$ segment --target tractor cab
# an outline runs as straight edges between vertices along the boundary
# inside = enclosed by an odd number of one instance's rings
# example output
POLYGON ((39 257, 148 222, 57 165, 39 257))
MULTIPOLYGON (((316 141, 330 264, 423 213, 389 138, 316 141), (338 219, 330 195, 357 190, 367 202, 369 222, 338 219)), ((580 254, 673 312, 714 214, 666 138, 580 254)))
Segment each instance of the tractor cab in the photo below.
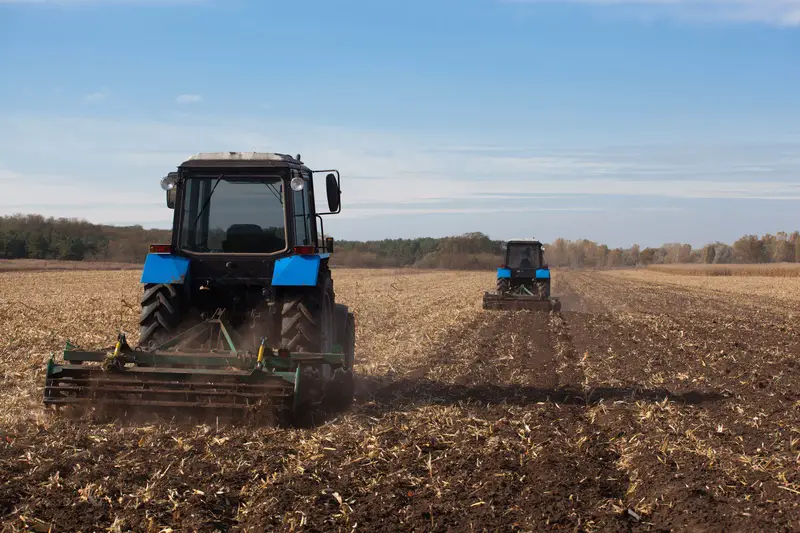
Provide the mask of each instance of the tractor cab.
POLYGON ((175 210, 173 223, 174 231, 171 250, 185 256, 232 255, 240 260, 245 256, 255 256, 262 261, 267 256, 332 252, 333 239, 324 239, 321 215, 338 213, 340 208, 340 179, 337 171, 312 171, 301 162, 299 155, 295 158, 282 154, 260 153, 220 152, 199 154, 188 159, 162 180, 162 186, 167 192, 167 206, 175 210), (316 213, 313 175, 318 172, 328 173, 325 181, 329 213, 316 213))
POLYGON ((538 270, 547 267, 544 263, 544 256, 542 243, 538 241, 509 241, 506 246, 505 263, 504 267, 516 271, 538 270))

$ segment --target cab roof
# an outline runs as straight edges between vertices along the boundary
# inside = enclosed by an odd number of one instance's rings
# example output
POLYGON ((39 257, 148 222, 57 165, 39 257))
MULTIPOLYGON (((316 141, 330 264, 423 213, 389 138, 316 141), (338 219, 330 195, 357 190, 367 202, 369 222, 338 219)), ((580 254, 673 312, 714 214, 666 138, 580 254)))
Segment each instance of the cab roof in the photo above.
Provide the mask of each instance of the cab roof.
POLYGON ((195 154, 182 163, 181 167, 187 168, 236 166, 241 167, 293 167, 295 168, 304 167, 299 155, 294 157, 285 154, 264 152, 204 152, 195 154))
POLYGON ((514 244, 537 245, 542 245, 541 241, 530 239, 514 239, 506 242, 507 245, 514 244))

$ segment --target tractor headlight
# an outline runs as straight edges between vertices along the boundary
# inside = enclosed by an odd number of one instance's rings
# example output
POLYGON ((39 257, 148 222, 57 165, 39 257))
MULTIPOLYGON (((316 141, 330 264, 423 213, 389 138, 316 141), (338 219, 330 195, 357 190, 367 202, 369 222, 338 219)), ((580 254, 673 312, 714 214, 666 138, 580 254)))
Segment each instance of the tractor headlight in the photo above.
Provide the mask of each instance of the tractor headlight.
POLYGON ((291 189, 297 192, 298 192, 303 190, 305 185, 305 181, 300 177, 295 177, 291 179, 290 183, 291 189))
POLYGON ((169 191, 175 188, 176 182, 176 178, 169 175, 161 179, 161 186, 165 191, 169 191))

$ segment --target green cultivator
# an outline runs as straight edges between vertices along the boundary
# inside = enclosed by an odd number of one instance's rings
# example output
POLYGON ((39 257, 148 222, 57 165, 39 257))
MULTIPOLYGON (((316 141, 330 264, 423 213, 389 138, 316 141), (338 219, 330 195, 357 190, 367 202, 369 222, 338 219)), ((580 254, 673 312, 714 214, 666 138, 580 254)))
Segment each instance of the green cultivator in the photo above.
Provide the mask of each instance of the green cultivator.
POLYGON ((353 335, 341 340, 347 345, 336 344, 332 353, 291 353, 286 349, 271 350, 263 338, 257 352, 237 350, 236 340, 246 342, 225 323, 221 313, 152 349, 131 348, 121 333, 115 346, 107 351, 84 351, 68 343, 63 353, 63 362, 58 362, 52 357, 47 366, 44 404, 57 406, 80 405, 114 409, 124 407, 195 409, 199 411, 237 410, 243 412, 264 412, 265 407, 298 423, 323 402, 328 407, 344 407, 352 397, 354 383, 351 369, 354 349, 353 335))

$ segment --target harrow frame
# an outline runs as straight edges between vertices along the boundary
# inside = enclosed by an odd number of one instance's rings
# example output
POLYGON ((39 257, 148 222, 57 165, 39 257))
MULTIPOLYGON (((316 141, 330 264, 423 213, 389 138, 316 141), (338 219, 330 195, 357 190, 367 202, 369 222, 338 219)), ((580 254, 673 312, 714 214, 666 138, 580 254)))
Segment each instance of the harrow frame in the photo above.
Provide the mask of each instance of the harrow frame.
POLYGON ((313 372, 325 364, 330 365, 332 373, 340 367, 346 369, 347 360, 343 346, 335 344, 331 353, 291 353, 287 350, 271 350, 263 337, 257 352, 238 349, 234 340, 239 337, 223 320, 221 311, 211 318, 183 332, 154 348, 130 347, 121 332, 114 347, 101 351, 84 350, 67 342, 60 362, 53 353, 47 363, 43 403, 49 406, 81 405, 111 407, 131 406, 165 408, 227 409, 253 411, 269 405, 278 412, 290 411, 297 418, 309 407, 307 399, 320 400, 313 396, 321 390, 319 372, 313 372), (205 334, 208 340, 198 348, 185 347, 205 334))

